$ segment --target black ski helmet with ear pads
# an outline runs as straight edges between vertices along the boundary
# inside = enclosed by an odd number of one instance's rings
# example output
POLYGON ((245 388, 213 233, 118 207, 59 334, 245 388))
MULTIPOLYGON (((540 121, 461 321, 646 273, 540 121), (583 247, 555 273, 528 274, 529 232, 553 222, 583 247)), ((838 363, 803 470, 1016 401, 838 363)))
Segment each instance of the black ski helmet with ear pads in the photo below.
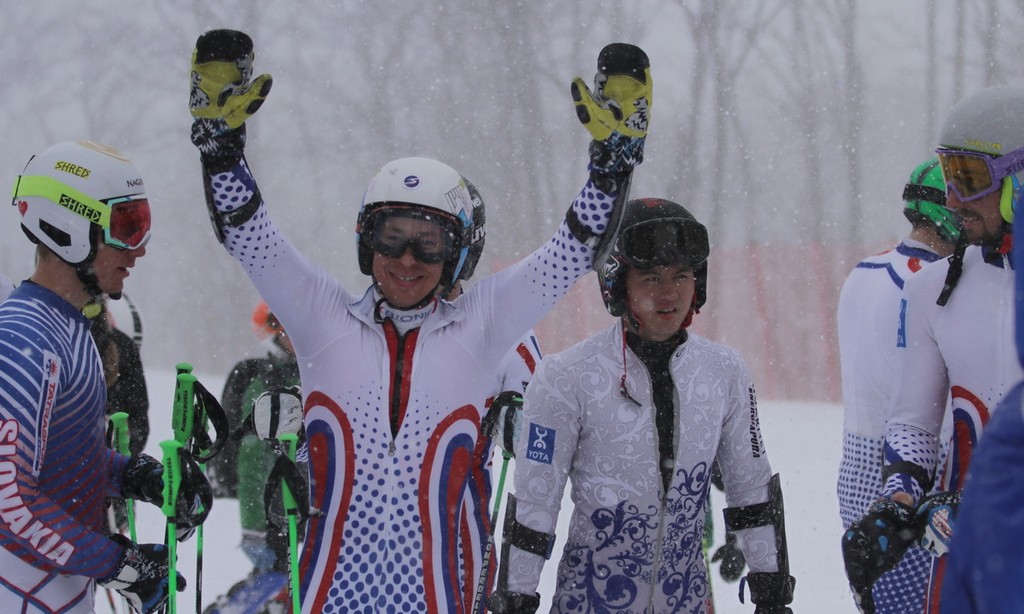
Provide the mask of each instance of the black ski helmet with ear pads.
POLYGON ((644 198, 627 201, 625 207, 620 233, 605 264, 597 273, 603 301, 611 316, 619 317, 626 313, 627 303, 625 276, 629 268, 647 269, 657 265, 684 264, 694 269, 695 279, 694 312, 698 312, 707 299, 707 260, 709 249, 707 230, 695 217, 680 204, 661 198, 644 198))
POLYGON ((366 190, 358 216, 356 228, 359 267, 363 274, 372 276, 373 255, 372 236, 381 213, 391 209, 412 210, 445 222, 452 231, 455 250, 454 255, 445 262, 439 287, 443 294, 458 280, 468 255, 473 219, 473 207, 468 190, 460 174, 444 163, 429 158, 411 157, 390 161, 372 178, 366 190))

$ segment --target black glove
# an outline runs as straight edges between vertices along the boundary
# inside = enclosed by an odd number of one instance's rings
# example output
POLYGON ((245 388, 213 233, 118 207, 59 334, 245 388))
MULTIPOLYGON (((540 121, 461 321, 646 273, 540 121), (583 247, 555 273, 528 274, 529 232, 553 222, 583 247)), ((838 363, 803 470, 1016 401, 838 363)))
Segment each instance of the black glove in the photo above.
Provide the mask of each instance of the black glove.
POLYGON ((163 465, 151 456, 144 454, 139 454, 131 457, 121 473, 122 494, 125 498, 129 498, 162 506, 163 498, 163 465))
MULTIPOLYGON (((112 535, 112 539, 124 547, 123 553, 112 575, 96 580, 100 585, 117 591, 124 597, 135 611, 145 613, 155 612, 162 608, 168 600, 168 549, 163 544, 135 544, 122 535, 112 535)), ((186 584, 184 577, 177 573, 177 592, 184 591, 186 584)))
POLYGON ((251 414, 247 422, 249 426, 261 440, 275 440, 286 434, 295 434, 300 435, 299 440, 303 439, 302 435, 304 415, 303 406, 300 389, 296 386, 281 388, 276 388, 264 391, 254 400, 251 414))
POLYGON ((728 582, 735 582, 741 577, 746 564, 745 557, 738 545, 735 533, 731 532, 726 532, 726 540, 725 544, 718 548, 712 556, 711 562, 721 562, 719 570, 722 579, 728 582))
POLYGON ((914 510, 909 506, 890 500, 882 500, 873 504, 866 515, 851 526, 844 534, 842 541, 842 549, 846 573, 858 604, 863 612, 874 612, 874 606, 871 591, 873 584, 884 573, 896 567, 909 547, 921 536, 921 527, 915 523, 914 510))
POLYGON ((486 603, 487 609, 497 614, 533 614, 539 609, 539 594, 529 595, 511 592, 504 590, 495 590, 488 598, 486 603))
POLYGON ((503 391, 495 397, 488 411, 482 420, 481 427, 484 436, 494 440, 501 449, 513 455, 522 429, 523 394, 515 391, 503 391))
POLYGON ((192 142, 200 151, 204 158, 220 158, 237 159, 243 152, 245 141, 244 122, 261 107, 272 86, 272 78, 267 73, 251 79, 254 56, 252 39, 245 33, 233 30, 213 30, 205 33, 198 38, 192 57, 190 111, 193 117, 192 142))
MULTIPOLYGON (((787 574, 778 572, 754 572, 746 574, 744 580, 750 591, 750 600, 755 606, 755 614, 792 614, 792 610, 787 606, 792 602, 795 585, 795 578, 787 574)), ((741 603, 743 594, 743 585, 741 582, 740 591, 741 603)))

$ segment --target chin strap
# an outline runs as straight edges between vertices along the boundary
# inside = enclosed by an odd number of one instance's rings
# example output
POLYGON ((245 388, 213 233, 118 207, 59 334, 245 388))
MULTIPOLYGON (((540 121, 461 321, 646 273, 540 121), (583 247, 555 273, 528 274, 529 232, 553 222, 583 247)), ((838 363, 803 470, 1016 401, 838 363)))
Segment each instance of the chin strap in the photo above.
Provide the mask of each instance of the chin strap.
POLYGON ((953 254, 949 257, 949 266, 942 290, 936 302, 938 306, 945 306, 958 283, 963 270, 963 259, 968 244, 962 234, 955 246, 953 254))
MULTIPOLYGON (((75 266, 75 271, 78 278, 82 283, 86 292, 90 295, 90 300, 95 299, 103 294, 98 284, 99 283, 92 264, 91 260, 75 266)), ((118 296, 113 298, 119 298, 120 292, 118 296)))

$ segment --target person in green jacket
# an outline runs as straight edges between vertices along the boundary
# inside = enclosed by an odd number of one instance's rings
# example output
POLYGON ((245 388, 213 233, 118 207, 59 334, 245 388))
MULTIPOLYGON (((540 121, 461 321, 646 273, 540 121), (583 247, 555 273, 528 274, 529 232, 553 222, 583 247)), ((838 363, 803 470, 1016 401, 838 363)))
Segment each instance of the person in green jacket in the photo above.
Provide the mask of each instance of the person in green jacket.
MULTIPOLYGON (((277 455, 272 445, 260 439, 250 426, 250 416, 256 399, 264 392, 286 388, 298 389, 300 381, 297 363, 289 337, 266 303, 261 301, 254 310, 252 320, 254 331, 268 350, 266 357, 241 359, 227 378, 221 400, 222 405, 234 429, 234 434, 208 468, 211 483, 215 496, 238 499, 242 535, 241 548, 253 565, 252 573, 238 583, 224 596, 217 600, 223 604, 250 599, 249 594, 263 593, 279 585, 284 589, 288 567, 288 536, 268 529, 264 501, 264 492, 277 455)), ((280 598, 285 600, 288 592, 283 589, 280 598)))

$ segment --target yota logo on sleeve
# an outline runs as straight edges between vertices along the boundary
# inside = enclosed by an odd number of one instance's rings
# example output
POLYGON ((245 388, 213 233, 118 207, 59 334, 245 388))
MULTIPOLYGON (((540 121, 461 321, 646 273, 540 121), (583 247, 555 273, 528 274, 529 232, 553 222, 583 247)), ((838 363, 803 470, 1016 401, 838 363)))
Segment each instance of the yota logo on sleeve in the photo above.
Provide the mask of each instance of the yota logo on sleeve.
POLYGON ((527 459, 538 462, 548 464, 552 464, 552 456, 555 442, 556 430, 539 425, 531 422, 529 430, 529 436, 526 454, 527 459))

